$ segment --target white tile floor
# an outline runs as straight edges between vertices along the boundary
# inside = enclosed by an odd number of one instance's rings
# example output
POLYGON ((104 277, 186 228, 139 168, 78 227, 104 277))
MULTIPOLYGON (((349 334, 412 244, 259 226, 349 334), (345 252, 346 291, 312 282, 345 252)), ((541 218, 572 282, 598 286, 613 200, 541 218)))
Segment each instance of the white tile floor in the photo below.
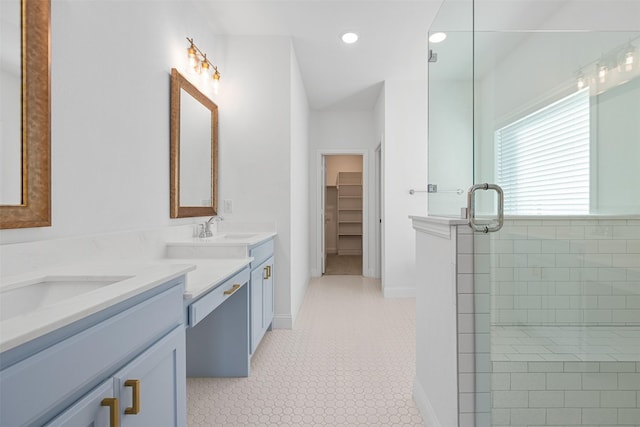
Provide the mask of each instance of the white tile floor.
POLYGON ((192 427, 217 426, 424 426, 420 414, 411 396, 412 384, 415 373, 415 299, 386 299, 382 297, 379 281, 353 276, 326 276, 312 280, 293 330, 275 330, 267 333, 252 360, 252 372, 249 378, 189 378, 187 382, 188 425, 192 427))

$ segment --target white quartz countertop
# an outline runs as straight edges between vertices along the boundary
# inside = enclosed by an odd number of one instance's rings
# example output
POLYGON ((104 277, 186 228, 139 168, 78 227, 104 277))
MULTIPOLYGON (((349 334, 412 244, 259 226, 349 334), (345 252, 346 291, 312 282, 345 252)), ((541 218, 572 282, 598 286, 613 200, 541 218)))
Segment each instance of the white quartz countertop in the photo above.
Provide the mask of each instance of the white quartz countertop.
POLYGON ((184 300, 192 300, 197 298, 221 284, 226 279, 240 271, 250 263, 254 259, 249 256, 244 258, 212 259, 166 259, 162 261, 171 264, 190 264, 195 266, 195 269, 187 273, 186 280, 186 286, 184 296, 184 300))
POLYGON ((250 246, 255 245, 274 237, 278 233, 272 232, 222 232, 208 238, 200 238, 196 237, 170 241, 166 245, 181 246, 236 246, 241 245, 250 246))
POLYGON ((3 277, 0 286, 0 291, 7 292, 11 289, 46 280, 53 277, 59 278, 70 277, 76 280, 83 277, 96 279, 100 277, 109 278, 117 277, 121 279, 112 284, 70 297, 50 305, 45 305, 34 310, 0 321, 0 353, 44 335, 144 292, 196 269, 196 264, 188 262, 163 262, 163 260, 150 260, 138 263, 116 262, 109 264, 88 264, 66 266, 25 274, 3 277))
POLYGON ((410 216, 409 218, 416 222, 431 223, 441 225, 456 225, 467 224, 469 220, 462 218, 449 217, 439 216, 410 216))
POLYGON ((246 248, 263 242, 274 237, 276 232, 254 231, 229 231, 219 233, 210 238, 185 238, 165 243, 174 246, 204 250, 209 249, 216 251, 217 256, 213 257, 203 255, 191 257, 191 250, 180 250, 182 256, 147 259, 139 261, 118 261, 99 263, 81 263, 49 268, 23 274, 0 277, 0 303, 8 307, 4 315, 0 311, 0 353, 40 337, 135 296, 182 275, 186 275, 184 301, 195 299, 218 286, 248 265, 254 259, 247 257, 246 248), (68 280, 72 282, 71 290, 62 298, 50 298, 46 294, 51 293, 49 283, 36 285, 40 282, 58 282, 68 280), (95 284, 101 280, 112 283, 103 285, 95 284), (90 291, 86 291, 85 282, 89 283, 90 291), (21 289, 33 284, 32 290, 21 289), (13 292, 17 287, 22 290, 13 292))

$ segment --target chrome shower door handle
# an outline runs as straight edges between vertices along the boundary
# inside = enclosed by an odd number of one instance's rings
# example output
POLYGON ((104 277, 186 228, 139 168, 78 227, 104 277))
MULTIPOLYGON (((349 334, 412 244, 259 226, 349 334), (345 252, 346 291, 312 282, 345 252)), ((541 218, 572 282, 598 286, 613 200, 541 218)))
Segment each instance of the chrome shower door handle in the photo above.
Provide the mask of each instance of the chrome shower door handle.
POLYGON ((470 187, 467 197, 467 218, 469 226, 475 231, 486 233, 499 231, 502 227, 504 222, 504 193, 501 187, 495 184, 483 183, 485 184, 477 184, 470 187), (475 212, 475 203, 474 192, 481 189, 484 190, 495 190, 498 194, 498 212, 497 223, 494 225, 481 225, 476 223, 475 212))

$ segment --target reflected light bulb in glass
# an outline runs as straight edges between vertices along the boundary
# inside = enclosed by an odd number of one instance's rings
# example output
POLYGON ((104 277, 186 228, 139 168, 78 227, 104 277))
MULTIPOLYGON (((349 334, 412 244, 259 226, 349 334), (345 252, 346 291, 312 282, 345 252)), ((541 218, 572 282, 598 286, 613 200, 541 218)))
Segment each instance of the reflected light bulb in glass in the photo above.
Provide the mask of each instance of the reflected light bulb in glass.
POLYGON ((608 71, 606 66, 603 65, 599 67, 598 74, 599 81, 600 83, 604 83, 606 80, 607 71, 608 71))
POLYGON ((625 71, 629 72, 633 69, 634 59, 634 54, 631 50, 626 53, 625 60, 625 71))

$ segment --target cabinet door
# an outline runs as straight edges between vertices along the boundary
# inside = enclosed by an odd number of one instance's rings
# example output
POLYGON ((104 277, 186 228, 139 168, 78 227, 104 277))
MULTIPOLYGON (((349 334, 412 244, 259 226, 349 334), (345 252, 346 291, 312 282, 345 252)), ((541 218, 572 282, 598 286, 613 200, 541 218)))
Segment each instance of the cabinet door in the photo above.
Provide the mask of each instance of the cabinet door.
POLYGON ((268 269, 268 277, 263 280, 263 329, 269 329, 272 322, 274 314, 274 304, 273 300, 274 288, 274 258, 270 257, 266 262, 268 269))
POLYGON ((114 392, 113 381, 110 379, 97 387, 62 413, 49 423, 45 424, 45 427, 108 427, 110 424, 110 408, 102 404, 104 399, 113 398, 114 392))
POLYGON ((263 281, 266 276, 266 262, 251 271, 250 290, 250 327, 251 353, 253 354, 259 343, 263 334, 263 281))
POLYGON ((127 365, 114 376, 114 385, 120 404, 120 426, 125 427, 134 426, 147 427, 152 426, 181 427, 186 426, 186 391, 185 350, 185 331, 183 326, 179 326, 127 365))

